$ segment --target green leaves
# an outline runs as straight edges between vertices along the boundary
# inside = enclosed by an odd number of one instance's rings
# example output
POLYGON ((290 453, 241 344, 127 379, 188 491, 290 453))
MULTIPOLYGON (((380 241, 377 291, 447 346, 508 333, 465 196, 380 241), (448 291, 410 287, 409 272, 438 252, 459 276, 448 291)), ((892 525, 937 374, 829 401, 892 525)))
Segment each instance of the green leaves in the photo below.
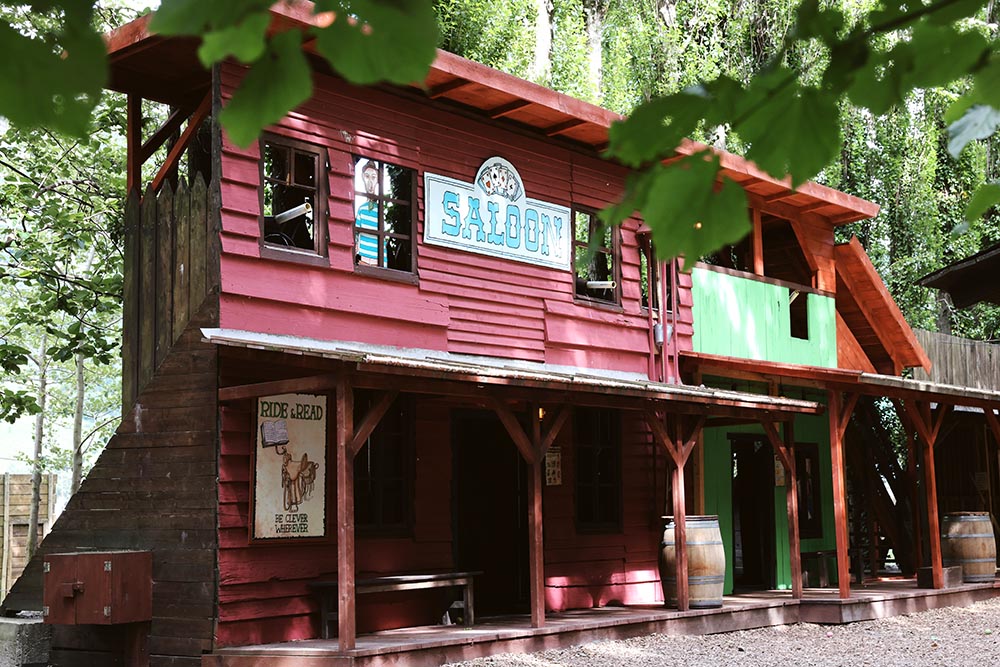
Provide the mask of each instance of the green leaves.
POLYGON ((792 73, 787 72, 787 77, 761 95, 761 102, 750 109, 747 117, 734 128, 743 140, 751 144, 746 155, 768 173, 778 176, 791 175, 793 188, 812 177, 835 158, 840 146, 839 116, 834 95, 814 88, 803 87, 796 83, 792 73))
POLYGON ((28 128, 42 126, 79 137, 86 135, 90 122, 90 116, 97 103, 106 79, 106 60, 103 40, 91 24, 92 0, 67 0, 62 3, 65 15, 57 29, 43 29, 31 34, 21 32, 5 22, 0 23, 0 114, 18 126, 28 128))
MULTIPOLYGON (((309 65, 302 51, 302 32, 295 28, 269 36, 271 0, 165 0, 151 22, 151 30, 173 35, 203 35, 199 56, 206 68, 231 56, 251 66, 251 70, 222 114, 221 119, 232 141, 245 147, 255 140, 266 126, 276 122, 311 96, 312 84, 309 65)), ((315 37, 316 49, 340 75, 352 83, 364 85, 385 81, 402 85, 422 81, 435 56, 439 31, 430 0, 351 0, 347 2, 320 0, 313 9, 318 25, 308 29, 315 37)))
POLYGON ((948 127, 949 140, 948 145, 949 153, 956 159, 967 144, 972 141, 985 138, 993 134, 1000 125, 1000 111, 986 105, 975 105, 967 110, 963 116, 948 127))
POLYGON ((1000 202, 1000 183, 994 182, 984 184, 978 188, 970 200, 965 212, 966 220, 971 222, 977 219, 993 206, 1000 202))
POLYGON ((384 81, 401 84, 421 82, 435 56, 439 32, 435 15, 431 3, 426 0, 355 0, 345 3, 328 0, 320 0, 316 5, 317 12, 331 11, 336 15, 328 28, 316 31, 316 48, 337 71, 354 84, 368 84, 384 81))
POLYGON ((668 166, 658 165, 638 175, 628 183, 626 196, 622 203, 601 213, 601 217, 608 224, 618 224, 636 208, 642 209, 645 222, 653 229, 654 244, 662 257, 680 257, 683 263, 687 257, 694 261, 728 243, 735 243, 750 230, 745 193, 737 183, 724 178, 718 187, 716 181, 720 166, 719 157, 711 152, 703 151, 684 158, 668 166))
POLYGON ((233 142, 244 147, 256 140, 263 128, 278 121, 294 108, 308 99, 311 94, 312 83, 309 65, 301 49, 302 35, 296 30, 275 35, 271 40, 264 57, 253 66, 219 117, 233 142))
POLYGON ((248 16, 238 24, 205 34, 198 52, 199 58, 206 67, 231 55, 241 62, 248 63, 255 61, 263 55, 266 47, 265 36, 271 18, 266 11, 248 16))

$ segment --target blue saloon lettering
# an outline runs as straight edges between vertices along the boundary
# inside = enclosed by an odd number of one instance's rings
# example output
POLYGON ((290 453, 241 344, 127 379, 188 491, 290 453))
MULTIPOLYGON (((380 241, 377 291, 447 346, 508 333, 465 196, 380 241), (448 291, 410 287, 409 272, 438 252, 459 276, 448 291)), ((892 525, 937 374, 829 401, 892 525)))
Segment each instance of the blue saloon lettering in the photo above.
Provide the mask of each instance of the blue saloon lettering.
POLYGON ((503 158, 495 157, 486 160, 479 169, 473 184, 434 174, 424 173, 426 210, 424 239, 426 243, 566 270, 571 268, 569 228, 570 212, 566 207, 525 197, 523 180, 512 164, 503 158))

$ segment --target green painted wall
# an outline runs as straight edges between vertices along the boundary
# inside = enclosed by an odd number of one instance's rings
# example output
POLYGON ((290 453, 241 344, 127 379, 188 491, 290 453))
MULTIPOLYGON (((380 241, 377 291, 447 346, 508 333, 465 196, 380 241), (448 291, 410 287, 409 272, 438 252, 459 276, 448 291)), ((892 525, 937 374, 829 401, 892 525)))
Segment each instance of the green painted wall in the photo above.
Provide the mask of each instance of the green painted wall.
MULTIPOLYGON (((724 594, 733 592, 733 549, 734 545, 733 526, 731 448, 728 433, 745 433, 764 434, 760 426, 749 426, 708 428, 704 429, 704 482, 705 514, 718 514, 726 555, 726 578, 724 594)), ((829 442, 829 424, 827 416, 798 416, 794 424, 796 442, 818 444, 820 493, 822 505, 822 537, 801 540, 801 551, 833 550, 836 544, 834 531, 832 473, 829 442)), ((775 486, 774 491, 774 507, 776 574, 775 579, 779 589, 789 589, 791 585, 785 486, 775 486)), ((706 383, 750 392, 753 388, 744 383, 723 383, 706 381, 706 383)), ((800 398, 822 402, 825 395, 802 391, 800 398)), ((836 563, 831 559, 827 564, 829 573, 836 574, 836 563)))
POLYGON ((694 326, 693 351, 750 359, 828 367, 837 367, 835 299, 810 293, 800 294, 799 299, 807 298, 808 327, 809 339, 792 338, 790 331, 789 303, 790 289, 784 287, 701 268, 693 268, 692 274, 693 316, 694 326))

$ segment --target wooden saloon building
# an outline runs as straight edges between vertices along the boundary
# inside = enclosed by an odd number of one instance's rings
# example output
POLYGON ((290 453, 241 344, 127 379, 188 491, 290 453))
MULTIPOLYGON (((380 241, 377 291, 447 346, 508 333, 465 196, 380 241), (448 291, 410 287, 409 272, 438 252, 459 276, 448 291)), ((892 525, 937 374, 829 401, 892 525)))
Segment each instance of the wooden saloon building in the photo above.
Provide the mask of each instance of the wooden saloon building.
MULTIPOLYGON (((628 170, 599 156, 615 114, 441 51, 422 87, 351 87, 313 58, 315 95, 244 150, 227 141, 215 118, 245 71, 233 62, 206 73, 197 62, 195 41, 151 35, 143 17, 108 36, 113 88, 129 94, 129 144, 122 425, 5 603, 6 612, 44 607, 53 628, 52 664, 114 664, 124 640, 135 661, 161 665, 363 664, 418 664, 651 631, 704 632, 809 619, 836 622, 882 613, 892 599, 908 610, 992 596, 992 584, 945 591, 934 495, 933 444, 949 405, 973 404, 993 416, 1000 394, 903 380, 900 371, 929 362, 857 241, 835 246, 835 227, 876 215, 876 205, 810 182, 794 191, 735 155, 721 154, 725 175, 742 184, 752 208, 754 231, 745 241, 686 271, 656 260, 638 217, 606 233, 588 267, 573 263, 600 228, 594 213, 619 198, 628 170), (919 498, 906 522, 923 536, 906 543, 892 513, 877 517, 899 551, 933 572, 933 588, 919 593, 912 579, 895 589, 862 589, 865 571, 851 562, 844 435, 858 396, 891 397, 905 418, 914 452, 931 454, 902 481, 919 498), (688 609, 686 513, 718 515, 726 556, 723 608, 688 609), (145 552, 147 575, 102 580, 126 600, 152 596, 130 616, 109 602, 96 617, 81 614, 100 586, 84 584, 90 552, 145 552), (663 514, 675 517, 679 579, 677 609, 664 609, 658 569, 663 514), (170 119, 147 137, 141 132, 141 100, 172 105, 170 119), (142 178, 142 163, 166 141, 169 155, 152 180, 142 178), (67 581, 55 576, 62 567, 77 568, 67 581)), ((274 7, 272 30, 300 30, 311 21, 308 5, 274 7)), ((860 468, 887 475, 860 441, 860 468)), ((97 576, 122 568, 104 555, 97 576)))

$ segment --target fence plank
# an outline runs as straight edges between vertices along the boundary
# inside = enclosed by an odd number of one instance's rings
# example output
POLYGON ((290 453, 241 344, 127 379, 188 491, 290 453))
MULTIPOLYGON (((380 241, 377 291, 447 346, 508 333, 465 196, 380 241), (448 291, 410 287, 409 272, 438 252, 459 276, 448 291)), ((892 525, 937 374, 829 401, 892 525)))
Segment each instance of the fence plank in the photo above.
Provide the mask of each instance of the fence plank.
POLYGON ((173 244, 173 189, 168 180, 162 187, 157 198, 156 253, 156 284, 154 305, 155 313, 155 347, 154 368, 164 360, 172 344, 172 264, 173 244))
POLYGON ((189 319, 190 246, 189 242, 191 205, 190 193, 183 178, 179 184, 173 200, 174 224, 173 283, 173 302, 172 315, 173 325, 171 342, 176 341, 184 331, 189 319))

